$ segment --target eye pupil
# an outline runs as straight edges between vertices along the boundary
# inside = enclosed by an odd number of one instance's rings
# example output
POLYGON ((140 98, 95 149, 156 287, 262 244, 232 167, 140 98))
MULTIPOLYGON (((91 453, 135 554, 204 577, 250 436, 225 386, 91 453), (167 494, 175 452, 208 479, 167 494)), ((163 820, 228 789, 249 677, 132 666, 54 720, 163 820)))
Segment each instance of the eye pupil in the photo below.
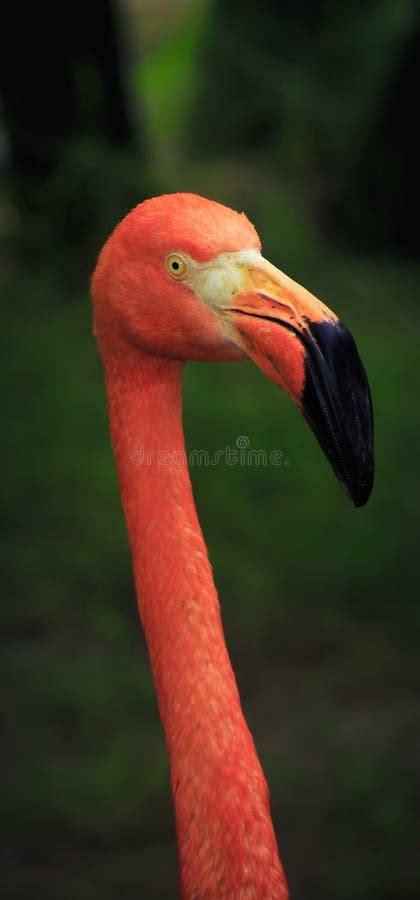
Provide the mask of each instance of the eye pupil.
POLYGON ((180 279, 184 277, 187 271, 187 265, 183 258, 180 254, 175 253, 168 256, 165 261, 166 268, 169 274, 176 279, 180 279))

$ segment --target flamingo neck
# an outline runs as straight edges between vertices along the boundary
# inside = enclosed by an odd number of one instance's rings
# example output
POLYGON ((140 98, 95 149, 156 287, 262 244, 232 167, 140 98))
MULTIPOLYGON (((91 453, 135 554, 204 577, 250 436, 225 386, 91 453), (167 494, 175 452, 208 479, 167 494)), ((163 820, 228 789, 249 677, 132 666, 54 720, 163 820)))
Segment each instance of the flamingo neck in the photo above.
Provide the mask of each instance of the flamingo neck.
POLYGON ((269 809, 268 788, 241 707, 237 687, 224 640, 218 599, 192 493, 183 437, 181 386, 183 363, 140 353, 135 361, 118 361, 105 365, 112 443, 117 465, 131 549, 139 610, 147 641, 160 712, 169 753, 173 797, 175 808, 183 898, 280 898, 286 900, 287 892, 269 809))

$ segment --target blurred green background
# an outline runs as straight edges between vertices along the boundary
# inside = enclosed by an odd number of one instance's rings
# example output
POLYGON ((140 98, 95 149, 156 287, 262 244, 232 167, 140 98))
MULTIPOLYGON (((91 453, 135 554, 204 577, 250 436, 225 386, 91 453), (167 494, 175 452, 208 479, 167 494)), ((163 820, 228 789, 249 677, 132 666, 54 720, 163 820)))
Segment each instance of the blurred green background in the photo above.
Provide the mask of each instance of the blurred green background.
POLYGON ((246 211, 261 235, 265 255, 337 310, 355 335, 370 378, 376 413, 377 486, 366 509, 351 508, 298 411, 253 365, 189 364, 185 381, 185 424, 189 448, 223 449, 245 435, 253 449, 282 450, 282 466, 194 466, 192 479, 221 597, 226 634, 245 709, 271 788, 273 814, 293 898, 297 900, 406 900, 420 896, 419 825, 420 784, 419 627, 419 404, 418 400, 419 268, 417 264, 420 148, 415 123, 419 95, 420 21, 416 0, 260 2, 225 0, 133 0, 112 7, 105 0, 55 5, 5 11, 0 42, 0 220, 2 296, 3 494, 2 707, 1 900, 127 900, 177 897, 177 869, 167 761, 132 585, 129 556, 109 440, 101 370, 92 336, 88 281, 99 248, 118 219, 145 195, 189 189, 246 211))

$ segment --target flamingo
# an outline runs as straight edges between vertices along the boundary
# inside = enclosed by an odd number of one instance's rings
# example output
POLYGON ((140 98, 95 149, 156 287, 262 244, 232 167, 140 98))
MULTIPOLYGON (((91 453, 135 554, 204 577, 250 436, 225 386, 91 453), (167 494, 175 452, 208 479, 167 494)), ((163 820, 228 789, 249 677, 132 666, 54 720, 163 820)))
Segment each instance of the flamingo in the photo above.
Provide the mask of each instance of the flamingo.
POLYGON ((111 435, 132 557, 139 611, 147 642, 156 693, 169 756, 178 849, 181 893, 184 900, 288 898, 288 891, 271 817, 267 784, 243 712, 222 629, 219 602, 191 488, 182 427, 182 375, 186 360, 241 360, 250 357, 270 379, 286 391, 307 419, 344 489, 357 507, 366 503, 373 483, 372 410, 367 378, 353 339, 332 310, 262 257, 260 238, 247 217, 218 203, 187 192, 150 198, 137 206, 118 224, 101 251, 92 280, 95 332, 104 369, 111 435))

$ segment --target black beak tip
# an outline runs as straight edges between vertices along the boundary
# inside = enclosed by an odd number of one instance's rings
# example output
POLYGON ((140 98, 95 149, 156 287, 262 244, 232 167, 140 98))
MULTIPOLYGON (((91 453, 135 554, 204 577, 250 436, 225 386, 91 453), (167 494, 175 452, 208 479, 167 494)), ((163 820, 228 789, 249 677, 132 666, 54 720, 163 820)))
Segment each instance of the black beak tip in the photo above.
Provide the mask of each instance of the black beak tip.
POLYGON ((367 502, 370 496, 370 491, 366 496, 361 495, 355 496, 352 497, 355 508, 360 508, 364 506, 367 502))
POLYGON ((302 399, 303 411, 344 490, 357 508, 366 504, 371 494, 374 479, 373 430, 373 417, 372 404, 368 380, 354 341, 350 333, 341 322, 325 322, 323 323, 309 323, 308 336, 305 342, 307 353, 305 364, 306 376, 302 399))
POLYGON ((347 483, 338 476, 345 492, 356 508, 364 507, 368 501, 371 495, 373 487, 373 470, 372 473, 366 478, 360 481, 349 484, 347 483))

